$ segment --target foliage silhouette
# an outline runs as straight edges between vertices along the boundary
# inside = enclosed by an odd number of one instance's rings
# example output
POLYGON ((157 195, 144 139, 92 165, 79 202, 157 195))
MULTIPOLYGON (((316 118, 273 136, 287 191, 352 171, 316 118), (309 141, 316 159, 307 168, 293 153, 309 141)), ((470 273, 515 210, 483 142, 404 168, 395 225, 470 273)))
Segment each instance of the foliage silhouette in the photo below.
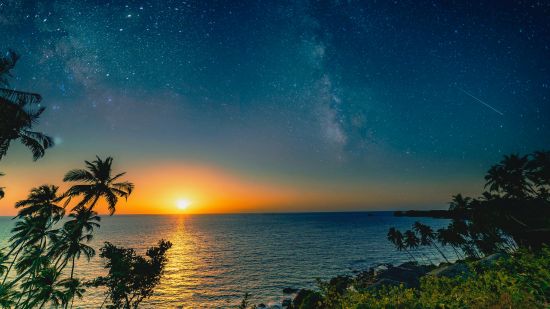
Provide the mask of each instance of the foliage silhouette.
MULTIPOLYGON (((514 252, 518 247, 534 250, 550 244, 550 151, 537 151, 531 154, 522 156, 514 154, 504 156, 502 160, 490 168, 485 177, 487 190, 478 198, 465 197, 460 194, 455 195, 449 205, 449 213, 454 214, 452 222, 445 228, 439 229, 435 234, 429 227, 418 222, 413 227, 420 236, 420 244, 433 247, 448 261, 438 243, 443 247, 448 246, 452 248, 457 259, 468 257, 477 259, 498 252, 514 252)), ((396 246, 397 250, 403 250, 403 246, 395 237, 401 233, 393 228, 389 231, 395 236, 388 239, 396 246)))
MULTIPOLYGON (((76 169, 67 173, 64 180, 80 182, 64 193, 59 193, 59 187, 52 185, 44 185, 31 189, 27 198, 16 203, 18 214, 14 217, 15 223, 7 247, 0 249, 0 308, 17 308, 72 307, 75 298, 83 298, 85 291, 85 285, 81 279, 77 278, 76 261, 82 257, 90 260, 95 254, 95 250, 88 244, 93 238, 94 231, 99 228, 100 216, 93 210, 101 196, 106 200, 111 216, 114 212, 119 198, 128 198, 134 187, 132 183, 118 180, 124 173, 111 176, 112 157, 108 157, 104 160, 98 158, 91 162, 85 161, 87 169, 76 169), (77 196, 82 198, 73 206, 65 221, 66 208, 77 196), (65 269, 70 264, 70 271, 65 269)), ((4 57, 0 57, 0 159, 4 158, 12 141, 18 140, 32 151, 34 161, 41 158, 49 147, 53 146, 52 138, 32 130, 45 110, 39 103, 43 100, 39 94, 17 91, 9 88, 10 71, 14 68, 19 58, 17 54, 10 50, 4 57)), ((159 281, 166 261, 165 253, 172 245, 163 241, 158 246, 147 251, 150 260, 136 255, 133 266, 138 274, 132 292, 138 293, 131 303, 136 305, 152 294, 154 288, 159 281)), ((0 198, 4 197, 4 188, 0 186, 0 198)))
POLYGON ((107 288, 107 293, 112 303, 108 308, 137 308, 142 301, 152 295, 154 288, 160 281, 167 259, 166 254, 167 250, 171 248, 172 244, 164 240, 160 240, 157 246, 148 249, 144 257, 137 254, 134 249, 118 247, 108 242, 101 248, 100 256, 107 260, 105 267, 108 271, 108 275, 96 278, 90 285, 98 287, 102 286, 107 288))
MULTIPOLYGON (((24 145, 32 151, 34 161, 44 156, 46 150, 54 145, 52 138, 42 133, 31 130, 45 110, 40 104, 42 97, 38 94, 18 91, 6 88, 0 88, 0 159, 2 159, 6 154, 11 141, 18 140, 24 145)), ((9 87, 8 78, 11 76, 10 71, 15 65, 19 57, 16 53, 10 50, 5 57, 0 58, 0 87, 9 87)))
POLYGON ((112 176, 112 166, 113 158, 109 157, 103 160, 97 156, 95 161, 85 161, 87 169, 75 169, 67 172, 63 180, 66 182, 81 182, 71 187, 67 192, 69 199, 76 196, 82 196, 82 200, 76 207, 87 207, 91 210, 95 207, 99 199, 102 197, 106 200, 110 214, 114 214, 116 210, 116 206, 119 197, 127 199, 132 192, 134 185, 127 181, 116 181, 126 173, 124 172, 112 176))

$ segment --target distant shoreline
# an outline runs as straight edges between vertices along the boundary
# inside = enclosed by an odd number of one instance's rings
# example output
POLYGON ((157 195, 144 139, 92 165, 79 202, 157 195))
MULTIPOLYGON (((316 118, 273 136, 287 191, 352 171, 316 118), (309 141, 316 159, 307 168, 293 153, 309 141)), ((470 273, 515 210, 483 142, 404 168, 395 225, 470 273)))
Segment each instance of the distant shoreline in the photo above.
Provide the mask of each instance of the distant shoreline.
POLYGON ((454 211, 444 210, 407 210, 405 211, 394 211, 394 216, 399 217, 425 217, 443 219, 458 219, 465 218, 466 214, 454 211))

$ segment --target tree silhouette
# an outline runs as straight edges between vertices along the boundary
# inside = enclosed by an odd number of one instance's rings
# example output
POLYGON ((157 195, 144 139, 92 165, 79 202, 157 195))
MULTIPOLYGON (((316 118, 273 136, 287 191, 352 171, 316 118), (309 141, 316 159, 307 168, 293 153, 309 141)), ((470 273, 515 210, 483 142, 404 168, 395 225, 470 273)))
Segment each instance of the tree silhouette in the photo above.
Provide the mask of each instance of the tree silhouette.
POLYGON ((413 227, 414 231, 420 235, 420 243, 421 245, 432 246, 436 249, 445 260, 448 263, 450 263, 446 256, 433 240, 435 239, 435 235, 432 229, 432 228, 417 221, 413 225, 413 227))
POLYGON ((36 276, 21 285, 22 289, 28 291, 29 297, 22 303, 21 308, 42 308, 45 304, 50 303, 54 308, 64 303, 65 295, 61 288, 62 286, 60 280, 60 272, 54 267, 48 266, 41 269, 36 276))
POLYGON ((71 182, 80 182, 80 184, 74 185, 66 192, 68 197, 82 196, 82 200, 76 207, 87 206, 91 211, 102 196, 106 200, 110 214, 114 214, 119 197, 127 199, 132 192, 134 185, 127 181, 116 181, 126 173, 123 172, 112 176, 112 164, 113 160, 110 156, 103 160, 96 156, 96 160, 91 162, 85 161, 87 169, 75 169, 68 172, 62 181, 71 182))
POLYGON ((392 227, 393 228, 390 228, 387 235, 387 239, 394 244, 397 250, 400 251, 405 251, 412 258, 410 259, 416 260, 410 251, 407 250, 407 247, 404 242, 404 238, 402 233, 398 230, 392 227))
POLYGON ((108 275, 96 278, 92 284, 94 286, 103 286, 107 288, 107 294, 110 298, 113 304, 107 308, 137 308, 142 301, 152 295, 154 287, 159 283, 167 261, 166 254, 167 250, 171 248, 172 244, 168 241, 160 240, 157 246, 148 249, 145 257, 136 254, 134 250, 115 246, 108 242, 101 249, 100 257, 107 259, 105 267, 108 271, 108 275))
POLYGON ((449 210, 452 211, 464 211, 468 209, 471 201, 471 198, 467 197, 463 197, 461 193, 458 194, 453 196, 451 201, 449 205, 449 210))
POLYGON ((65 211, 63 207, 56 204, 62 201, 63 196, 58 194, 59 187, 52 185, 42 185, 36 188, 33 188, 27 198, 16 203, 15 207, 19 209, 17 217, 21 218, 26 216, 35 217, 43 217, 52 224, 57 223, 63 216, 65 211))
POLYGON ((15 250, 15 254, 3 279, 2 283, 6 282, 9 273, 13 265, 15 264, 20 253, 25 246, 36 246, 36 244, 42 253, 46 246, 47 238, 53 237, 56 232, 51 227, 63 217, 64 211, 63 207, 56 204, 61 201, 62 197, 57 194, 58 187, 50 185, 44 185, 32 189, 27 198, 16 203, 15 207, 19 209, 18 215, 14 218, 19 218, 12 230, 12 235, 10 239, 10 245, 11 249, 8 254, 9 257, 15 250))
POLYGON ((93 239, 93 232, 94 228, 98 228, 100 219, 96 212, 83 207, 79 207, 69 214, 69 219, 64 225, 59 237, 54 238, 51 250, 51 255, 58 258, 56 265, 61 262, 60 267, 64 268, 68 261, 71 261, 71 266, 70 279, 73 279, 74 275, 75 259, 79 259, 83 254, 88 262, 95 254, 95 250, 87 244, 93 239))
POLYGON ((485 177, 486 183, 485 187, 489 187, 490 191, 494 192, 501 193, 508 198, 524 199, 534 192, 533 188, 529 182, 527 177, 529 173, 528 169, 529 157, 513 154, 504 156, 503 160, 490 168, 485 177))
MULTIPOLYGON (((34 131, 32 129, 46 108, 40 105, 42 98, 39 94, 18 91, 6 88, 0 88, 0 160, 5 156, 12 140, 18 140, 24 145, 32 151, 34 161, 44 156, 45 150, 54 145, 52 138, 40 132, 34 131)), ((10 76, 10 71, 15 65, 19 57, 16 53, 10 50, 5 57, 0 58, 0 86, 5 87, 9 87, 8 80, 10 76)))

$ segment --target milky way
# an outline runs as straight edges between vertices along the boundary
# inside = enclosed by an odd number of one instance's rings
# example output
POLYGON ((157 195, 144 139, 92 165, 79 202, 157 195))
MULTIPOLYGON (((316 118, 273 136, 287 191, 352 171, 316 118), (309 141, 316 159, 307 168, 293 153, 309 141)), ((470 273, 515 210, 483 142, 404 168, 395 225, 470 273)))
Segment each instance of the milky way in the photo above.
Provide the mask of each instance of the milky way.
POLYGON ((191 158, 206 160, 253 174, 260 173, 277 178, 365 185, 378 181, 410 183, 421 177, 426 186, 436 186, 457 174, 455 181, 469 184, 505 153, 526 152, 550 147, 550 3, 531 1, 514 4, 495 2, 435 1, 264 1, 236 3, 225 1, 116 1, 108 5, 100 1, 0 1, 0 48, 11 48, 22 55, 12 85, 41 93, 48 110, 41 128, 55 136, 62 147, 74 154, 92 153, 96 148, 135 160, 191 158), (480 98, 499 113, 471 100, 471 96, 480 98), (460 89, 468 90, 468 97, 460 89))

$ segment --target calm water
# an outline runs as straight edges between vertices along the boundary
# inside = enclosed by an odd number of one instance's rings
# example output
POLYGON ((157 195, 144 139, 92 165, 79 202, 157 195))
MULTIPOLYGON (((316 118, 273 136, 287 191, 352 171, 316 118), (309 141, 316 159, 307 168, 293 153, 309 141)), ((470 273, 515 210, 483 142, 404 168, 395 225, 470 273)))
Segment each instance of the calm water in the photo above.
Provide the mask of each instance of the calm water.
MULTIPOLYGON (((92 244, 97 249, 106 240, 118 245, 132 247, 143 255, 145 248, 154 245, 161 237, 173 242, 165 275, 154 296, 144 304, 142 308, 204 308, 231 307, 240 301, 245 292, 251 293, 253 303, 279 304, 285 297, 281 290, 286 287, 313 287, 317 278, 327 279, 335 275, 351 273, 355 270, 361 270, 380 262, 398 263, 406 260, 405 255, 396 251, 386 239, 387 228, 394 226, 403 229, 409 228, 415 220, 432 225, 435 229, 446 224, 446 220, 419 218, 394 217, 388 212, 371 213, 254 214, 228 215, 104 216, 92 244)), ((93 278, 102 272, 102 260, 96 256, 90 263, 84 262, 77 266, 81 277, 93 278)), ((80 308, 97 308, 103 300, 100 291, 90 289, 79 304, 80 308)), ((12 220, 0 216, 0 241, 5 242, 9 236, 12 220)))

